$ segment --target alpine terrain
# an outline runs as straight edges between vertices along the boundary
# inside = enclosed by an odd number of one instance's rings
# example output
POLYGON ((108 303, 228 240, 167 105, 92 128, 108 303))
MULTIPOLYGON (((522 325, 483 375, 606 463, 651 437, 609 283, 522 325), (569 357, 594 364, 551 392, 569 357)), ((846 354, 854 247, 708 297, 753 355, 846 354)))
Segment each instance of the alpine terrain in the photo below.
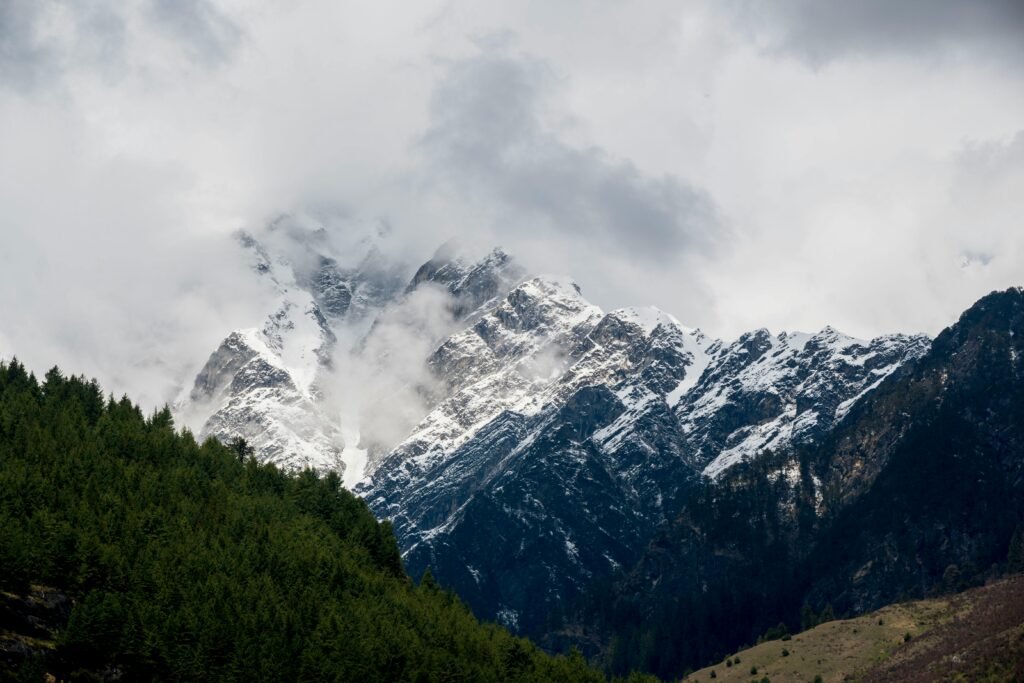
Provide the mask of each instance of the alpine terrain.
POLYGON ((589 587, 632 567, 644 557, 649 542, 691 502, 738 465, 758 461, 764 455, 819 444, 885 382, 897 379, 930 349, 927 337, 896 334, 860 341, 829 327, 815 333, 750 332, 733 341, 717 340, 653 307, 605 311, 590 303, 569 276, 529 276, 501 249, 472 260, 450 243, 400 282, 401 265, 389 264, 376 247, 352 268, 342 269, 318 230, 282 219, 263 235, 240 238, 256 276, 267 279, 281 301, 258 329, 233 331, 207 361, 179 408, 206 435, 246 440, 261 461, 337 470, 379 517, 392 521, 408 571, 417 576, 429 567, 440 583, 456 591, 479 615, 533 636, 552 631, 589 587), (362 414, 341 416, 332 395, 368 390, 349 385, 336 367, 340 356, 398 380, 401 391, 365 402, 362 414), (416 372, 394 373, 412 355, 416 372))

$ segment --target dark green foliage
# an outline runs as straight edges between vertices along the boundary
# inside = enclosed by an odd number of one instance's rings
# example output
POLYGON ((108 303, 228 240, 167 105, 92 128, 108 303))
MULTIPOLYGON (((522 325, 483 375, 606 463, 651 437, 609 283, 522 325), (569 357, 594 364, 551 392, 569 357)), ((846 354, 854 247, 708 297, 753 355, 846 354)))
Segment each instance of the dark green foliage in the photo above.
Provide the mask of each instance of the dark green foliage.
POLYGON ((780 622, 779 624, 768 629, 762 636, 758 638, 758 643, 776 640, 789 640, 791 637, 789 633, 788 628, 784 622, 780 622))
POLYGON ((1024 529, 1019 524, 1010 540, 1007 561, 1007 571, 1014 573, 1019 573, 1024 572, 1024 529))
MULTIPOLYGON (((338 475, 289 474, 256 462, 244 441, 228 447, 211 440, 199 445, 188 431, 177 433, 166 408, 147 418, 129 399, 105 399, 96 383, 50 371, 42 385, 14 360, 0 366, 0 589, 18 593, 34 583, 58 587, 75 602, 49 668, 63 677, 88 677, 114 665, 130 680, 473 681, 604 681, 577 653, 554 659, 495 625, 481 625, 453 595, 438 588, 428 574, 417 588, 405 575, 390 525, 376 522, 362 502, 343 489, 338 475)), ((0 673, 38 681, 40 662, 27 659, 18 671, 0 673)))

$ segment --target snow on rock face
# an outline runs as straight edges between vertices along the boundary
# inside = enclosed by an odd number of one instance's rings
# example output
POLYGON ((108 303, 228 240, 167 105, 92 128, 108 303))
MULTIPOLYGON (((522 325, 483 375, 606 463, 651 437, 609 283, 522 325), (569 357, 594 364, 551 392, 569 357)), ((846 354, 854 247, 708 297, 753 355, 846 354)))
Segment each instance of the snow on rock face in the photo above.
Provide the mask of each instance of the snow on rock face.
POLYGON ((549 276, 532 279, 513 289, 499 305, 470 328, 447 339, 431 357, 430 364, 446 391, 412 435, 384 458, 358 490, 380 516, 391 518, 412 573, 429 566, 485 616, 496 619, 503 610, 515 608, 518 627, 529 630, 553 603, 576 594, 590 577, 631 561, 651 530, 664 519, 663 501, 676 500, 697 471, 688 465, 666 396, 706 363, 707 338, 656 309, 624 309, 605 314, 584 299, 570 279, 549 276), (493 532, 503 536, 502 548, 485 549, 493 532), (535 604, 523 604, 522 595, 539 596, 535 604))
POLYGON ((319 230, 304 229, 282 219, 267 229, 273 248, 243 232, 237 237, 255 275, 265 284, 270 296, 270 311, 259 327, 231 332, 198 373, 191 389, 175 406, 178 415, 203 437, 212 436, 226 442, 244 438, 259 460, 287 467, 345 470, 341 456, 345 445, 337 418, 323 405, 321 389, 337 340, 331 324, 357 313, 357 306, 370 307, 399 289, 392 273, 372 262, 373 249, 357 269, 343 270, 333 258, 315 251, 324 238, 319 230))
POLYGON ((494 307, 511 288, 525 277, 525 272, 508 253, 499 247, 494 249, 480 260, 474 260, 461 252, 458 244, 450 242, 439 248, 428 262, 419 268, 405 290, 405 294, 410 294, 422 286, 434 286, 445 290, 451 298, 450 312, 454 320, 474 320, 494 307))
POLYGON ((450 453, 503 411, 519 407, 526 409, 533 396, 541 392, 552 379, 560 375, 572 343, 589 332, 601 316, 600 310, 584 300, 575 285, 560 279, 536 278, 514 288, 503 302, 469 328, 450 337, 440 345, 427 361, 433 373, 444 386, 444 395, 435 407, 386 458, 393 464, 409 462, 405 467, 423 470, 450 453))
POLYGON ((864 343, 827 328, 818 334, 752 332, 728 345, 682 325, 672 316, 653 308, 622 309, 605 314, 584 300, 570 280, 540 277, 521 284, 473 326, 444 340, 428 361, 442 388, 430 412, 404 441, 379 461, 358 489, 379 516, 392 519, 408 568, 415 574, 428 566, 486 619, 515 611, 517 627, 526 632, 543 621, 545 610, 571 599, 593 577, 633 563, 656 528, 671 516, 703 473, 713 476, 734 463, 766 450, 820 438, 856 402, 887 376, 928 349, 927 338, 895 335, 864 343))
POLYGON ((294 468, 343 469, 340 456, 343 445, 338 424, 327 415, 320 404, 317 384, 336 339, 312 294, 298 288, 285 263, 271 262, 262 248, 249 238, 242 241, 255 255, 255 270, 268 279, 276 293, 276 308, 267 316, 262 327, 236 331, 228 335, 199 372, 190 393, 175 407, 183 420, 196 426, 201 437, 213 436, 227 443, 239 438, 246 440, 259 460, 294 468))
POLYGON ((443 248, 408 281, 400 264, 388 261, 373 239, 361 239, 352 249, 366 254, 352 266, 341 266, 341 254, 323 227, 310 220, 285 216, 273 222, 259 237, 239 232, 238 240, 255 276, 266 285, 272 301, 259 327, 231 332, 200 370, 192 386, 174 406, 179 417, 202 436, 214 436, 227 442, 244 437, 259 459, 285 466, 340 470, 348 487, 360 480, 371 457, 361 421, 346 413, 345 425, 340 424, 341 407, 329 396, 340 378, 333 373, 339 336, 349 341, 361 339, 360 347, 382 355, 382 362, 390 362, 388 343, 374 345, 374 332, 394 333, 396 325, 407 327, 396 337, 399 341, 430 334, 418 363, 446 336, 489 309, 523 276, 520 267, 500 248, 473 262, 452 245, 443 248), (422 325, 426 317, 444 318, 440 324, 422 325))
POLYGON ((767 450, 780 450, 792 444, 812 442, 827 433, 860 398, 906 362, 919 358, 929 349, 929 340, 922 336, 890 335, 863 342, 828 327, 813 335, 795 333, 772 336, 765 330, 754 331, 719 349, 700 381, 682 396, 675 408, 689 448, 707 463, 703 472, 713 478, 730 466, 767 450))
POLYGON ((178 409, 204 435, 246 439, 262 461, 343 471, 344 483, 363 495, 378 516, 392 519, 408 568, 415 576, 427 566, 485 618, 502 618, 527 633, 541 623, 550 608, 571 599, 593 578, 633 564, 658 526, 670 519, 702 476, 716 476, 733 464, 764 451, 820 439, 865 395, 928 348, 927 338, 896 335, 861 342, 827 327, 818 334, 751 332, 730 343, 710 338, 656 308, 627 308, 606 313, 586 300, 569 277, 547 275, 522 281, 522 270, 499 248, 476 261, 445 245, 402 286, 372 248, 357 268, 342 269, 336 256, 318 251, 323 236, 306 231, 287 258, 251 238, 242 237, 256 274, 266 281, 275 299, 260 325, 229 334, 203 367, 178 409), (330 371, 338 338, 359 339, 352 356, 388 374, 393 383, 380 388, 382 374, 370 373, 350 391, 378 392, 360 421, 341 423, 324 395, 340 380, 330 371), (383 426, 373 421, 402 407, 407 413, 383 426))

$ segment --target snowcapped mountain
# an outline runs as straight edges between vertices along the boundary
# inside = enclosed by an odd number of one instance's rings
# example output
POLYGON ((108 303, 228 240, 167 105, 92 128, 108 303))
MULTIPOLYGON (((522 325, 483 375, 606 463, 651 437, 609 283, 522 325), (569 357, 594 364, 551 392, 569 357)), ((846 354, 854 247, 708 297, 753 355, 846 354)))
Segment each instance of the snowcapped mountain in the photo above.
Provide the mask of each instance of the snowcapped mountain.
POLYGON ((827 328, 816 335, 751 333, 728 345, 682 325, 671 316, 654 308, 622 309, 606 314, 583 298, 578 287, 566 278, 540 277, 524 282, 470 327, 446 339, 427 361, 438 382, 438 396, 408 437, 372 467, 370 477, 357 488, 378 515, 392 519, 411 572, 429 567, 482 615, 531 633, 552 610, 577 594, 588 581, 633 562, 648 539, 686 497, 702 474, 714 475, 746 457, 821 437, 859 399, 891 372, 928 350, 925 337, 890 336, 864 343, 827 328))
POLYGON ((231 332, 199 371, 190 390, 174 406, 180 418, 203 437, 214 436, 224 441, 244 438, 258 459, 291 468, 346 469, 342 456, 345 446, 341 422, 324 397, 338 338, 335 333, 340 321, 358 324, 400 292, 403 282, 396 269, 385 262, 376 244, 365 241, 355 246, 365 254, 354 267, 342 267, 333 253, 324 229, 295 218, 282 216, 258 238, 243 232, 236 236, 253 274, 268 291, 268 313, 259 326, 231 332))
POLYGON ((716 478, 738 462, 824 438, 866 394, 928 350, 927 338, 895 335, 862 342, 827 328, 815 334, 751 332, 730 343, 712 338, 653 307, 605 311, 586 300, 570 277, 527 277, 520 266, 500 248, 474 259, 450 243, 412 273, 389 263, 375 243, 359 243, 363 256, 346 268, 321 229, 284 220, 259 237, 240 237, 256 276, 265 280, 273 295, 266 319, 256 328, 233 331, 207 361, 178 409, 205 435, 247 439, 261 460, 342 471, 345 484, 363 496, 378 516, 392 520, 409 570, 415 574, 428 567, 482 616, 534 633, 552 612, 582 592, 592 580, 634 564, 655 531, 669 521, 707 477, 716 478))
MULTIPOLYGON (((197 374, 192 386, 174 405, 178 418, 203 437, 214 436, 227 442, 244 438, 258 459, 291 468, 313 467, 344 472, 347 485, 359 481, 368 457, 366 448, 360 448, 359 416, 341 416, 336 395, 351 388, 337 386, 336 361, 356 359, 374 373, 385 374, 394 363, 395 347, 416 336, 431 349, 465 321, 490 306, 521 278, 522 270, 507 254, 497 248, 478 261, 470 259, 456 244, 445 245, 410 280, 403 263, 389 261, 374 239, 363 239, 344 248, 332 243, 323 227, 306 219, 287 216, 275 221, 257 237, 239 232, 238 240, 254 274, 269 290, 268 314, 258 327, 231 331, 197 374), (363 254, 352 266, 342 266, 341 259, 345 251, 363 254)), ((415 359, 421 367, 426 350, 415 359)))

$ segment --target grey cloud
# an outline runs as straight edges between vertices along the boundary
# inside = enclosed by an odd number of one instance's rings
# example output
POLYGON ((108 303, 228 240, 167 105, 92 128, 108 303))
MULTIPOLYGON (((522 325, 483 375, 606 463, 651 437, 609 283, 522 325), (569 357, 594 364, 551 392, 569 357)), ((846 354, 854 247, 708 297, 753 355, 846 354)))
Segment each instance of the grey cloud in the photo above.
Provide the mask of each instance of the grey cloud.
POLYGON ((961 183, 973 182, 977 184, 991 184, 1000 176, 1015 170, 1024 170, 1024 130, 1020 130, 1008 141, 990 140, 967 143, 956 157, 961 183))
POLYGON ((794 54, 814 65, 821 65, 834 59, 853 56, 907 53, 930 58, 943 55, 961 57, 968 53, 1024 64, 1024 3, 1019 0, 861 0, 842 2, 811 0, 785 0, 775 3, 766 3, 755 0, 740 0, 732 5, 742 26, 765 40, 769 47, 794 54))
MULTIPOLYGON (((90 68, 105 76, 116 78, 126 67, 125 43, 126 21, 132 9, 127 6, 119 6, 99 0, 1 0, 0 5, 0 86, 24 92, 58 82, 69 69, 90 68), (59 14, 72 22, 72 32, 59 38, 47 30, 46 22, 59 14)), ((207 0, 148 0, 143 13, 148 25, 181 47, 189 59, 214 66, 226 61, 240 40, 242 31, 207 0)))
POLYGON ((35 0, 6 0, 0 3, 0 84, 20 89, 30 88, 56 70, 58 57, 50 46, 45 45, 38 34, 38 25, 44 6, 35 0))
POLYGON ((683 251, 710 251, 723 234, 713 201, 705 192, 674 177, 649 178, 628 161, 616 160, 598 147, 579 149, 567 144, 543 126, 542 115, 546 94, 555 86, 555 79, 543 63, 486 48, 475 57, 455 63, 433 94, 431 105, 432 123, 422 142, 435 168, 459 189, 500 203, 512 211, 516 230, 549 229, 587 239, 597 239, 628 254, 666 261, 678 258, 683 251))
POLYGON ((163 32, 187 48, 192 56, 212 64, 218 64, 226 61, 242 36, 239 27, 207 0, 150 0, 150 13, 154 21, 163 32))

